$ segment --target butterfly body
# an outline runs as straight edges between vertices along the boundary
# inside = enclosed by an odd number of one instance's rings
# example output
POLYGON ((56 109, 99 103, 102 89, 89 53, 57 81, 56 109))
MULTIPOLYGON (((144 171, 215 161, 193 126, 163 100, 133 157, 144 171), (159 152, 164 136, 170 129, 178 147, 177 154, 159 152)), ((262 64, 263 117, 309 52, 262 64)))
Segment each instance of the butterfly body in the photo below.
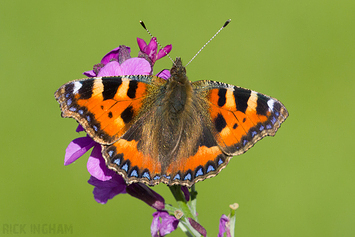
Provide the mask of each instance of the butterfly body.
POLYGON ((154 76, 122 76, 94 78, 72 81, 59 88, 55 94, 56 99, 60 103, 63 117, 73 117, 81 124, 89 135, 102 146, 102 153, 108 167, 123 176, 127 183, 138 182, 154 185, 163 182, 169 185, 179 184, 189 187, 198 181, 215 176, 226 166, 232 156, 242 154, 255 144, 260 139, 268 135, 273 136, 288 115, 286 108, 277 100, 262 94, 246 89, 214 81, 204 81, 190 82, 186 75, 186 70, 182 65, 180 58, 177 58, 171 70, 171 77, 167 80, 154 76))

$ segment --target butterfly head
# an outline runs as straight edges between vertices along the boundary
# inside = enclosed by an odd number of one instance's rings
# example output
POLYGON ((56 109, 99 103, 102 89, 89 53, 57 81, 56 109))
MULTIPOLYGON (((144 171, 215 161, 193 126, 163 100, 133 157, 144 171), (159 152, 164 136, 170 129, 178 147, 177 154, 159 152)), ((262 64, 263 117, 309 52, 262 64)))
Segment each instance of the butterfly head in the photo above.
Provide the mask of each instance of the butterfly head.
POLYGON ((186 73, 186 69, 185 68, 182 64, 181 58, 177 57, 170 71, 171 75, 171 78, 169 79, 172 79, 178 82, 183 83, 187 81, 186 73))

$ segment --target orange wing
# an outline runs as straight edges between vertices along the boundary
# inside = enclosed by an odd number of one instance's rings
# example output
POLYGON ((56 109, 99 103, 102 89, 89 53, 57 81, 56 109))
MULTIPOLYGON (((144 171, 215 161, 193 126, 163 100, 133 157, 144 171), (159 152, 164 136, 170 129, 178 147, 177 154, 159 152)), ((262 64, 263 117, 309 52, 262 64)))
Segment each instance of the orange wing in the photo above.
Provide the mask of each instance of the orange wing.
POLYGON ((215 176, 227 165, 232 156, 241 154, 245 152, 250 148, 259 140, 266 136, 274 136, 281 124, 288 116, 288 112, 281 102, 275 99, 257 92, 235 86, 213 81, 198 81, 192 83, 195 99, 203 101, 206 111, 201 112, 201 119, 205 125, 201 137, 195 145, 197 148, 196 153, 189 157, 184 157, 177 161, 172 163, 167 171, 171 174, 170 179, 164 181, 169 184, 179 184, 190 186, 198 181, 215 176))
MULTIPOLYGON (((222 83, 211 81, 192 82, 194 107, 198 108, 196 118, 201 129, 195 130, 202 134, 197 134, 196 144, 191 144, 193 153, 186 157, 175 157, 168 166, 162 169, 162 157, 157 156, 160 152, 153 154, 142 150, 142 143, 150 140, 150 137, 142 137, 142 129, 148 129, 145 119, 149 116, 155 120, 159 113, 151 113, 158 110, 151 106, 159 106, 166 80, 151 76, 124 76, 122 77, 112 77, 94 78, 72 81, 59 88, 55 94, 56 99, 60 103, 63 117, 73 117, 83 126, 86 131, 94 140, 102 145, 102 153, 108 167, 123 176, 128 184, 134 182, 143 182, 150 185, 154 185, 162 182, 172 185, 177 184, 191 186, 198 181, 217 175, 227 164, 232 156, 242 154, 255 144, 260 139, 268 135, 273 136, 288 115, 286 108, 277 100, 262 94, 246 89, 222 83)), ((155 144, 157 148, 160 144, 155 144)))
POLYGON ((149 170, 149 174, 160 174, 160 164, 157 157, 152 157, 148 154, 144 155, 138 148, 138 144, 141 140, 141 131, 144 120, 151 112, 151 107, 157 100, 156 96, 160 88, 164 87, 166 80, 153 76, 122 76, 95 78, 76 80, 68 83, 59 88, 55 93, 55 97, 60 104, 62 112, 62 117, 70 117, 74 118, 82 125, 85 130, 94 140, 102 145, 102 153, 108 167, 114 170, 125 178, 128 184, 133 180, 137 182, 136 177, 139 174, 146 178, 145 170, 149 170))
POLYGON ((110 144, 116 141, 122 136, 144 111, 142 111, 142 103, 148 92, 153 81, 154 84, 165 83, 165 80, 156 77, 148 76, 119 76, 115 77, 111 77, 93 78, 77 80, 68 83, 59 88, 55 93, 55 97, 60 104, 62 112, 62 117, 71 117, 76 119, 83 127, 90 136, 97 142, 101 144, 110 144))
POLYGON ((230 156, 239 155, 245 152, 255 144, 259 140, 266 136, 274 136, 281 124, 288 117, 288 113, 283 104, 279 101, 266 95, 247 89, 222 83, 211 81, 200 81, 193 83, 198 94, 203 94, 209 103, 209 110, 210 120, 213 125, 216 140, 224 153, 230 156))
POLYGON ((188 157, 176 157, 162 174, 161 164, 157 158, 145 155, 138 150, 143 120, 137 121, 121 139, 103 151, 104 156, 110 160, 110 168, 115 170, 125 178, 127 183, 138 182, 143 182, 150 185, 155 185, 161 182, 171 185, 178 184, 190 187, 197 182, 217 175, 228 163, 232 156, 242 154, 255 144, 260 139, 268 135, 273 136, 288 115, 286 108, 277 100, 267 96, 247 89, 212 81, 201 81, 192 83, 194 92, 194 103, 201 103, 198 108, 205 108, 206 111, 200 111, 198 116, 201 121, 202 129, 196 144, 189 144, 196 148, 194 154, 188 157))

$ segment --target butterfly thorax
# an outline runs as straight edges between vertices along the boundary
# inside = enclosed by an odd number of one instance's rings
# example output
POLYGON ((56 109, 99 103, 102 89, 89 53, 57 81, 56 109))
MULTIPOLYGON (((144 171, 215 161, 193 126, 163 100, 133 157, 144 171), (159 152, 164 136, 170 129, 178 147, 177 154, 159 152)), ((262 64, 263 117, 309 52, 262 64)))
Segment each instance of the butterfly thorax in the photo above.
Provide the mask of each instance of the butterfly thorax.
POLYGON ((168 112, 167 116, 174 120, 179 118, 179 114, 184 112, 188 107, 191 101, 192 93, 192 89, 191 84, 186 75, 186 69, 182 65, 181 59, 177 58, 175 61, 173 66, 170 71, 171 75, 167 83, 165 94, 165 100, 164 104, 165 110, 163 110, 168 112))

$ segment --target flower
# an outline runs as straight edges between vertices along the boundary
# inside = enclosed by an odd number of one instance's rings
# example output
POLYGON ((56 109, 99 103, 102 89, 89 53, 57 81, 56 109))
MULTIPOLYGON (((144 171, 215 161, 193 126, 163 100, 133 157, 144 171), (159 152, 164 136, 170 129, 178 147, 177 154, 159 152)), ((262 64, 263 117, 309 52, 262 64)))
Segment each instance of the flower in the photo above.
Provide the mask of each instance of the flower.
MULTIPOLYGON (((87 164, 87 168, 89 173, 97 179, 103 181, 110 180, 115 173, 115 172, 107 168, 104 160, 101 153, 101 145, 94 141, 87 135, 86 137, 82 137, 74 139, 67 147, 65 156, 64 165, 69 165, 83 155, 93 147, 93 149, 89 157, 87 164)), ((79 125, 77 129, 77 132, 83 131, 83 128, 79 125)))
POLYGON ((121 65, 120 63, 116 61, 112 61, 108 63, 99 71, 97 76, 99 77, 108 76, 112 76, 133 75, 149 75, 151 70, 151 67, 148 61, 144 59, 140 58, 131 58, 124 61, 121 65))
POLYGON ((151 226, 151 235, 154 237, 159 237, 164 236, 170 233, 176 229, 178 225, 179 221, 179 220, 175 218, 175 217, 168 214, 168 212, 164 211, 158 211, 154 213, 153 214, 153 220, 151 226))
POLYGON ((161 50, 157 53, 157 45, 158 47, 157 41, 155 37, 153 37, 150 41, 148 45, 146 43, 143 39, 137 38, 137 42, 140 49, 140 51, 138 57, 142 57, 146 59, 150 62, 151 66, 153 67, 153 66, 157 60, 167 55, 172 49, 172 45, 167 45, 161 50))
POLYGON ((102 204, 106 204, 108 200, 119 194, 122 194, 126 193, 126 188, 127 186, 125 181, 120 175, 116 174, 114 174, 110 180, 103 181, 95 178, 94 176, 91 176, 89 180, 88 179, 88 183, 94 186, 95 186, 93 191, 94 197, 94 198, 97 202, 102 204))
POLYGON ((93 70, 84 72, 83 74, 90 77, 114 76, 131 75, 149 75, 152 70, 150 63, 146 60, 142 58, 130 58, 130 48, 125 46, 120 46, 112 50, 108 53, 102 58, 101 63, 94 65, 93 70))
POLYGON ((163 197, 148 187, 144 184, 140 183, 134 183, 132 184, 127 186, 126 190, 128 194, 139 199, 143 201, 152 207, 158 210, 161 210, 165 208, 165 201, 163 197))
POLYGON ((102 68, 107 64, 112 61, 116 61, 121 64, 122 63, 128 59, 131 58, 130 53, 130 48, 125 46, 118 46, 120 47, 114 49, 109 52, 104 56, 99 64, 94 65, 93 70, 87 71, 83 73, 85 75, 89 77, 96 77, 101 69, 102 68))
POLYGON ((181 189, 185 197, 186 201, 189 201, 190 199, 190 193, 187 187, 185 186, 181 186, 181 189))
POLYGON ((205 228, 193 219, 189 217, 188 219, 191 226, 203 236, 205 237, 207 236, 207 232, 205 228))
POLYGON ((223 214, 220 219, 219 230, 218 237, 223 237, 225 232, 226 232, 227 236, 227 237, 231 237, 231 235, 229 227, 229 223, 230 219, 225 215, 223 214))

